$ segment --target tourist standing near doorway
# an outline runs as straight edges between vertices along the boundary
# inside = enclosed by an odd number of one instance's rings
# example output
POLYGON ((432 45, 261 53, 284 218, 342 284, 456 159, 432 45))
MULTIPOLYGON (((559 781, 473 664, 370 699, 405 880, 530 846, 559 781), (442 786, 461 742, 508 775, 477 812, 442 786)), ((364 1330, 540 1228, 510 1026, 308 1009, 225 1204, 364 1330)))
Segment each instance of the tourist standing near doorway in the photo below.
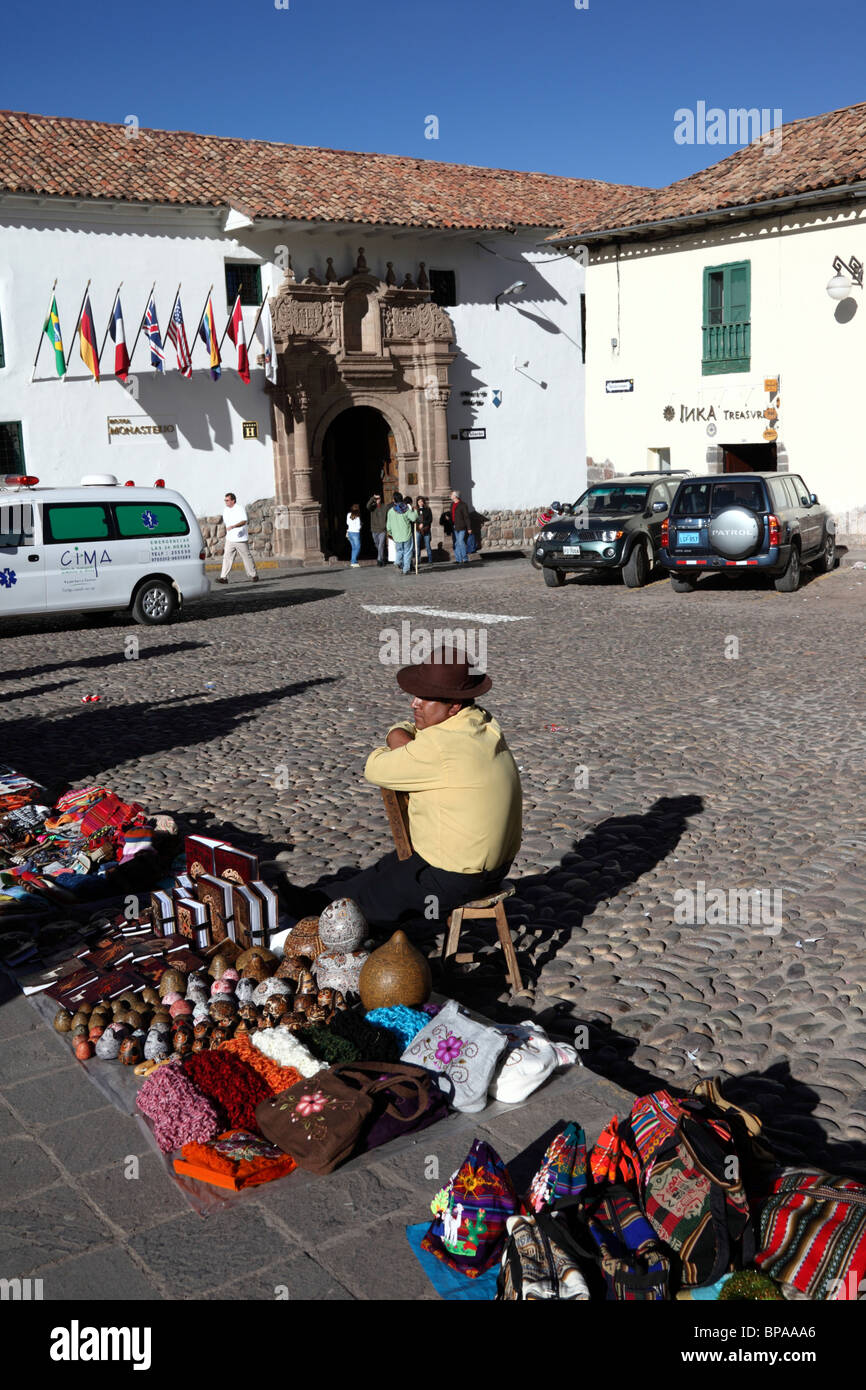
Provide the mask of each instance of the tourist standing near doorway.
POLYGON ((360 504, 356 502, 351 505, 351 509, 347 515, 347 535, 350 546, 350 559, 351 567, 359 568, 359 558, 361 546, 361 521, 360 504))
POLYGON ((384 501, 381 493, 374 493, 365 505, 370 516, 371 529, 377 553, 377 565, 382 568, 386 563, 386 550, 387 534, 386 523, 388 508, 384 501))
POLYGON ((468 506, 461 498, 460 492, 455 490, 450 493, 451 501, 451 520, 453 529, 455 561, 459 564, 469 564, 466 544, 467 533, 470 527, 470 518, 468 506))
POLYGON ((235 493, 225 493, 223 519, 226 530, 226 534, 221 574, 217 582, 223 584, 228 584, 228 577, 233 565, 235 554, 242 560, 247 575, 252 582, 258 582, 259 577, 251 555, 248 540, 248 517, 245 509, 237 504, 237 499, 235 493))
POLYGON ((426 548, 427 563, 432 565, 431 533, 433 517, 426 498, 419 496, 416 505, 418 516, 417 530, 420 538, 420 545, 426 548))
POLYGON ((411 573, 413 554, 413 524, 417 519, 417 512, 408 508, 401 493, 395 492, 392 506, 388 512, 386 520, 386 530, 395 543, 396 553, 396 569, 406 575, 411 573))

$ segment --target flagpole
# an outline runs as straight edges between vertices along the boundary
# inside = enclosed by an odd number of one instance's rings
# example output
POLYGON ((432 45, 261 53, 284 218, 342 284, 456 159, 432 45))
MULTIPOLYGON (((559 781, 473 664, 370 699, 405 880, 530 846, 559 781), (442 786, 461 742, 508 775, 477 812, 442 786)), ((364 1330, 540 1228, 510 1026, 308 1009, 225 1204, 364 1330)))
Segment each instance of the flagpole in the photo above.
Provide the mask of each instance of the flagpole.
POLYGON ((198 339, 199 333, 213 288, 213 282, 207 293, 197 327, 193 336, 193 341, 190 347, 190 359, 195 348, 195 344, 198 339))
MULTIPOLYGON (((226 327, 223 332, 222 336, 218 345, 218 351, 221 355, 222 346, 228 331, 228 328, 234 317, 234 311, 236 306, 240 304, 240 294, 238 290, 236 298, 232 306, 227 322, 226 327)), ((241 316, 242 314, 242 305, 241 307, 241 316)))
POLYGON ((132 348, 129 354, 129 364, 131 368, 134 353, 145 319, 155 288, 155 281, 154 281, 146 300, 145 306, 143 311, 138 329, 132 348))
POLYGON ((48 314, 43 322, 43 328, 40 333, 36 356, 34 362, 31 377, 31 383, 34 381, 36 368, 41 349, 42 340, 45 335, 45 323, 50 316, 54 295, 59 277, 56 277, 50 293, 48 314))
POLYGON ((259 307, 250 335, 250 343, 254 337, 265 306, 268 300, 269 295, 265 293, 263 296, 262 303, 259 307))
POLYGON ((90 277, 86 284, 72 340, 71 339, 69 351, 66 355, 65 360, 65 368, 68 373, 68 370, 70 357, 74 343, 79 331, 81 318, 89 287, 91 280, 90 277))
POLYGON ((101 366, 101 357, 105 347, 109 331, 113 318, 115 309, 119 295, 120 288, 122 287, 123 281, 121 281, 115 294, 107 325, 100 350, 98 360, 98 362, 101 366))

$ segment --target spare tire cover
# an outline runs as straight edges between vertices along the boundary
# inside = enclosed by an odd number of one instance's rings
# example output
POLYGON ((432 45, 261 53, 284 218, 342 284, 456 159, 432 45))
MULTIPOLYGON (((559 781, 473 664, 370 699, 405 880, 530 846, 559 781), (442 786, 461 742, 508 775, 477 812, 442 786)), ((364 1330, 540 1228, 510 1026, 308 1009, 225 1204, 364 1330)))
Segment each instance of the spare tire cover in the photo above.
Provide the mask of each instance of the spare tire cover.
POLYGON ((708 531, 708 539, 712 549, 726 558, 741 559, 753 554, 758 548, 763 535, 763 525, 761 519, 754 511, 741 507, 729 507, 710 520, 708 531))

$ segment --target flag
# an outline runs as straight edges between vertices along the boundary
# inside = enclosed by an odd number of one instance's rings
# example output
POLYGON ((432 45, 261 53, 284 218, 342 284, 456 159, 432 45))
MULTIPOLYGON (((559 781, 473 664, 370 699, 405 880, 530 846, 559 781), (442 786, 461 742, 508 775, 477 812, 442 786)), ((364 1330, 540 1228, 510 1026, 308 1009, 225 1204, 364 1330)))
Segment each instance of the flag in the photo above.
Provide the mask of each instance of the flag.
POLYGON ((192 377, 191 354, 186 335, 179 293, 167 331, 167 336, 172 342, 176 350, 178 370, 187 378, 192 377))
POLYGON ((277 380, 277 369, 272 320, 268 301, 266 299, 255 330, 255 336, 262 345, 264 356, 264 368, 266 379, 274 385, 277 380))
POLYGON ((212 302, 210 296, 199 329, 199 335, 209 351, 210 357, 210 369, 213 380, 218 380, 221 373, 219 345, 215 324, 212 302))
POLYGON ((57 375, 62 378, 66 372, 66 367, 64 351, 56 301, 56 297, 52 297, 52 301, 49 312, 44 324, 43 330, 51 343, 54 350, 57 375))
POLYGON ((89 295, 86 293, 79 326, 79 347, 81 358, 92 374, 97 383, 99 380, 99 363, 96 342, 96 335, 89 295))
POLYGON ((238 354, 237 367, 238 373, 243 381, 248 384, 250 380, 249 365, 244 323, 239 293, 230 319, 227 328, 227 333, 231 340, 237 347, 238 354))
POLYGON ((164 351, 159 329, 155 304, 153 297, 151 296, 145 316, 145 332, 150 342, 151 363, 157 371, 164 372, 164 351))
POLYGON ((109 333, 115 345, 115 360, 114 375, 124 383, 127 381, 129 368, 129 358, 125 335, 125 330, 120 299, 118 295, 116 300, 109 327, 109 333))

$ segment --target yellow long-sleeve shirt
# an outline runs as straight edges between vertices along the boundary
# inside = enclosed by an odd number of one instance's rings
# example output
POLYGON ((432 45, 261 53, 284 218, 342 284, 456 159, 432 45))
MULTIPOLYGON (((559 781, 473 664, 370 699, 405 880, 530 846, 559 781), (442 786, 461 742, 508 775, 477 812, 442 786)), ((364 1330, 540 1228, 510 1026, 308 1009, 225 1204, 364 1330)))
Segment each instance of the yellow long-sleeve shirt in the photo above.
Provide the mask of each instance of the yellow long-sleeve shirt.
POLYGON ((497 721, 479 706, 469 706, 438 725, 418 731, 411 722, 393 725, 408 732, 413 741, 399 748, 378 747, 368 757, 364 776, 375 785, 409 793, 408 815, 412 846, 430 865, 455 873, 476 873, 495 869, 514 858, 520 846, 522 827, 522 791, 518 769, 497 721))

